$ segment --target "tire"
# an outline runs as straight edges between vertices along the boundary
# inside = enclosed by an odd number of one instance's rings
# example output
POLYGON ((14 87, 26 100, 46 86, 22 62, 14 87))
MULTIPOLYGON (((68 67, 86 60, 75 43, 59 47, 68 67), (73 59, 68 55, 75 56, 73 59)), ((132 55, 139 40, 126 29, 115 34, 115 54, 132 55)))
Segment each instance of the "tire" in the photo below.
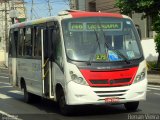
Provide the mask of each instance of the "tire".
POLYGON ((24 101, 27 103, 31 103, 32 101, 32 94, 27 91, 26 85, 25 84, 23 89, 24 95, 24 101))
POLYGON ((124 104, 125 107, 127 111, 136 111, 137 110, 139 105, 139 101, 135 101, 137 102, 129 102, 124 104))
POLYGON ((73 107, 66 104, 65 95, 64 97, 64 92, 62 91, 61 90, 58 102, 60 111, 62 115, 66 115, 67 116, 72 114, 73 112, 73 107))

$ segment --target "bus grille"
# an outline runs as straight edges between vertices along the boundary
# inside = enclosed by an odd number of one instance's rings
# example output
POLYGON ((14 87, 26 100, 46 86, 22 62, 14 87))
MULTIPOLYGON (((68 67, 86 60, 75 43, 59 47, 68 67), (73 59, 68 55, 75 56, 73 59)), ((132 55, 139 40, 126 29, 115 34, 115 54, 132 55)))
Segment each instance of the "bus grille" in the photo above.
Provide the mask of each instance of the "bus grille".
POLYGON ((120 84, 126 85, 129 81, 130 83, 131 78, 125 78, 123 79, 119 79, 105 80, 90 80, 91 84, 94 85, 98 85, 96 84, 101 85, 112 85, 113 86, 117 84, 120 84), (126 83, 126 84, 125 84, 125 83, 126 83))
POLYGON ((118 97, 120 99, 125 99, 123 95, 125 95, 128 90, 127 89, 125 90, 119 90, 105 91, 94 91, 100 99, 98 100, 103 100, 107 97, 118 97))
POLYGON ((91 80, 89 81, 93 84, 108 84, 108 80, 91 80))

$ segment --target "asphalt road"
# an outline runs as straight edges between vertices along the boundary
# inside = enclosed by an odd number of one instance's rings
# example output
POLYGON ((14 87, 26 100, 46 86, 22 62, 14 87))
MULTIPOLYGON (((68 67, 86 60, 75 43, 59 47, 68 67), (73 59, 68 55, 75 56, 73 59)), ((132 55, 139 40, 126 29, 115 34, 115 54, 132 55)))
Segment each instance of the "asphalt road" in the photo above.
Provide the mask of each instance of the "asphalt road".
POLYGON ((22 120, 20 119, 27 120, 115 120, 120 119, 125 120, 130 119, 131 120, 137 119, 160 120, 160 86, 153 85, 149 85, 148 87, 147 94, 147 101, 140 102, 140 104, 139 109, 135 112, 127 112, 125 109, 123 105, 106 105, 100 106, 96 105, 84 106, 78 106, 76 107, 74 115, 70 116, 62 116, 59 111, 57 105, 53 102, 45 99, 37 98, 34 103, 30 104, 25 103, 23 100, 23 93, 16 88, 12 88, 14 87, 10 86, 7 71, 2 71, 1 69, 0 74, 0 120, 7 120, 7 118, 10 120, 22 120))

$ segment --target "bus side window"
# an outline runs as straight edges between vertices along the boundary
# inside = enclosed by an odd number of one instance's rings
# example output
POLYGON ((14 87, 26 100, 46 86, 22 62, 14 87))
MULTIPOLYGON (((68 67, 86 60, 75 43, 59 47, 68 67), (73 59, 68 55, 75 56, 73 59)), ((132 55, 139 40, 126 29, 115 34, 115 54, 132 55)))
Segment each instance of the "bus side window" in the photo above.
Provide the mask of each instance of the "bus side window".
POLYGON ((12 44, 14 40, 13 31, 14 30, 10 30, 9 35, 9 56, 12 57, 13 55, 12 48, 13 50, 12 46, 14 46, 12 44))
POLYGON ((49 55, 50 49, 49 39, 48 34, 49 36, 48 30, 46 27, 44 30, 43 28, 43 39, 44 53, 44 59, 47 59, 51 56, 49 55))
POLYGON ((13 57, 17 57, 16 56, 17 52, 16 54, 17 48, 18 34, 18 30, 16 30, 12 29, 14 30, 10 30, 9 41, 9 56, 13 57))
POLYGON ((53 32, 53 37, 55 52, 54 59, 57 64, 61 66, 59 67, 63 67, 62 58, 63 60, 62 55, 62 45, 60 37, 60 30, 58 26, 58 22, 57 24, 55 24, 53 32))
POLYGON ((19 37, 18 42, 19 40, 18 45, 18 54, 19 56, 23 56, 24 54, 24 46, 25 32, 25 28, 21 28, 19 32, 19 37))
POLYGON ((49 35, 48 40, 49 40, 48 43, 49 43, 48 46, 48 51, 49 57, 51 61, 54 61, 54 47, 53 43, 54 45, 53 41, 54 37, 53 39, 54 35, 53 37, 54 34, 53 33, 54 29, 51 27, 52 28, 48 28, 48 37, 49 35))
POLYGON ((35 30, 35 34, 34 37, 35 35, 34 39, 35 37, 34 42, 34 46, 35 44, 34 49, 34 56, 38 57, 41 56, 41 51, 42 53, 41 48, 41 29, 35 27, 34 30, 35 30))
POLYGON ((32 41, 31 32, 31 28, 26 28, 25 35, 24 41, 25 39, 24 46, 24 55, 27 56, 32 56, 32 41))
POLYGON ((141 30, 139 25, 136 24, 135 26, 139 35, 141 41, 142 37, 141 30))

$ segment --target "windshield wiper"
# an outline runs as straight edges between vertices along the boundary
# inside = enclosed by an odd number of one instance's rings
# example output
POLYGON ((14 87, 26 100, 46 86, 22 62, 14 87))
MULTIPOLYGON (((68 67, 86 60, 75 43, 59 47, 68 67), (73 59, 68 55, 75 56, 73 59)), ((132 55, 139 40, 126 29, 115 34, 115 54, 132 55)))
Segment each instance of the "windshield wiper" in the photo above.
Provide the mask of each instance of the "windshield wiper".
POLYGON ((130 62, 127 58, 126 56, 125 56, 119 51, 115 49, 112 49, 109 47, 111 46, 107 43, 105 43, 105 47, 106 45, 107 49, 110 49, 113 51, 115 51, 118 55, 122 57, 127 64, 130 64, 130 62))
POLYGON ((95 36, 96 34, 96 39, 100 52, 101 52, 100 44, 97 32, 94 28, 95 36))
MULTIPOLYGON (((122 57, 127 64, 130 64, 130 62, 127 58, 126 56, 125 56, 119 51, 115 49, 112 49, 112 48, 109 44, 105 42, 105 46, 106 46, 108 50, 110 49, 114 51, 120 56, 122 57)), ((105 40, 106 38, 106 36, 101 26, 101 23, 99 19, 98 20, 100 25, 100 29, 104 37, 105 40)), ((107 53, 108 55, 108 52, 107 53)))
MULTIPOLYGON (((94 52, 93 50, 93 54, 91 54, 91 55, 88 62, 86 63, 89 65, 91 65, 93 58, 97 50, 97 46, 94 52)), ((100 51, 101 53, 101 49, 99 40, 98 35, 96 30, 94 28, 94 30, 96 37, 97 44, 100 51)))

